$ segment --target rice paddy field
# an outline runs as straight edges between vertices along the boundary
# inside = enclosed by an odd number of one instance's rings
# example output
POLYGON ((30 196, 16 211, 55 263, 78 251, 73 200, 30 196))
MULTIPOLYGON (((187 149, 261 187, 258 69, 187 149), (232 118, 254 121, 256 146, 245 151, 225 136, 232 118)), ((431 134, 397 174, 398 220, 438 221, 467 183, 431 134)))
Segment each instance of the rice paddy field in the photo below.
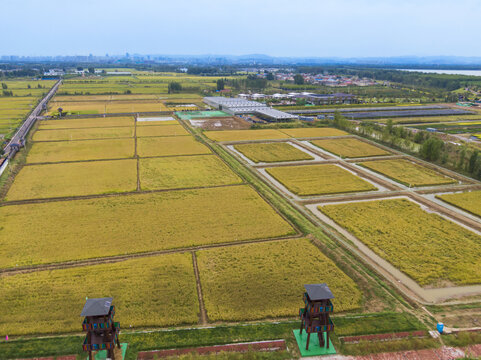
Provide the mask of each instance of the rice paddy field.
POLYGON ((101 128, 89 128, 69 129, 47 130, 39 130, 35 132, 32 139, 35 141, 52 141, 75 140, 107 139, 110 138, 134 138, 134 127, 130 127, 126 126, 127 127, 101 128))
POLYGON ((471 191, 473 192, 457 193, 439 195, 436 197, 446 202, 459 208, 475 215, 481 217, 481 191, 471 191))
POLYGON ((59 120, 47 120, 39 122, 39 129, 42 130, 75 129, 80 128, 93 128, 97 127, 101 128, 106 127, 119 127, 134 126, 135 122, 134 117, 98 117, 96 118, 65 119, 59 120))
POLYGON ((196 156, 187 156, 154 158, 140 159, 140 181, 142 190, 150 190, 217 186, 235 184, 243 182, 230 168, 214 155, 198 155, 196 156))
POLYGON ((234 148, 251 160, 256 163, 263 162, 269 163, 272 162, 298 161, 303 160, 313 160, 314 158, 307 153, 295 147, 288 143, 282 142, 277 143, 264 143, 242 144, 235 145, 234 148))
POLYGON ((115 193, 133 191, 137 190, 137 162, 133 158, 128 160, 77 162, 61 164, 52 164, 24 166, 16 177, 7 195, 6 200, 10 201, 43 198, 76 196, 115 193))
POLYGON ((388 177, 406 186, 413 187, 438 185, 458 183, 457 181, 440 173, 413 162, 405 159, 395 159, 391 160, 380 160, 364 162, 359 164, 360 165, 388 177))
POLYGON ((0 323, 0 333, 14 335, 38 334, 79 331, 80 318, 78 314, 82 311, 86 296, 90 298, 110 296, 114 298, 117 310, 116 319, 124 327, 172 326, 186 324, 195 324, 198 320, 198 311, 199 307, 191 255, 188 253, 172 254, 128 260, 120 262, 38 272, 0 277, 0 288, 2 292, 0 299, 0 306, 8 310, 4 314, 0 323), (96 283, 102 283, 99 287, 91 285, 96 283))
POLYGON ((27 156, 27 163, 35 163, 58 162, 91 160, 133 158, 135 149, 135 139, 110 139, 108 140, 89 140, 67 141, 45 142, 37 142, 33 144, 31 149, 27 156))
POLYGON ((66 113, 70 115, 80 115, 84 114, 125 113, 148 112, 157 112, 172 111, 171 109, 164 105, 164 103, 158 100, 120 100, 116 101, 106 101, 64 102, 53 101, 49 105, 49 115, 57 115, 59 107, 66 113))
POLYGON ((210 139, 218 142, 233 141, 263 140, 284 139, 290 137, 278 130, 274 129, 261 129, 259 130, 234 130, 212 131, 205 131, 204 134, 210 139))
POLYGON ((237 186, 151 193, 89 199, 4 206, 0 207, 0 218, 4 219, 0 232, 0 268, 32 265, 160 250, 278 237, 295 234, 294 229, 263 200, 256 192, 246 185, 237 186))
POLYGON ((288 190, 297 195, 302 196, 306 196, 347 193, 356 192, 371 191, 378 190, 375 186, 344 169, 339 166, 331 164, 320 164, 315 165, 307 165, 278 167, 266 168, 266 172, 285 186, 288 190))
POLYGON ((307 138, 324 137, 328 137, 339 136, 350 135, 342 130, 340 130, 333 128, 294 128, 290 129, 280 129, 280 131, 286 134, 291 137, 296 138, 307 138))
POLYGON ((377 254, 382 257, 423 286, 432 286, 452 284, 457 285, 481 284, 481 236, 434 213, 428 213, 417 204, 406 199, 389 199, 385 200, 354 202, 320 206, 319 210, 352 233, 377 254))
POLYGON ((336 313, 359 308, 361 301, 361 293, 353 280, 348 277, 328 258, 306 239, 294 239, 255 244, 250 244, 198 251, 197 255, 200 277, 203 288, 203 294, 208 317, 213 321, 237 321, 296 316, 302 303, 299 294, 303 293, 303 284, 326 282, 337 298, 333 301, 336 313))
POLYGON ((138 155, 142 157, 163 156, 195 155, 206 154, 210 154, 211 152, 209 148, 203 144, 197 141, 193 137, 187 136, 182 136, 180 137, 150 137, 138 138, 137 143, 137 149, 138 155))
POLYGON ((178 124, 176 125, 142 126, 137 129, 137 137, 152 137, 173 136, 182 136, 191 135, 180 125, 178 124))
POLYGON ((325 139, 315 140, 311 141, 312 144, 321 148, 331 153, 339 156, 343 158, 352 158, 367 157, 388 155, 392 154, 392 153, 381 148, 363 141, 353 138, 341 138, 339 139, 325 139))

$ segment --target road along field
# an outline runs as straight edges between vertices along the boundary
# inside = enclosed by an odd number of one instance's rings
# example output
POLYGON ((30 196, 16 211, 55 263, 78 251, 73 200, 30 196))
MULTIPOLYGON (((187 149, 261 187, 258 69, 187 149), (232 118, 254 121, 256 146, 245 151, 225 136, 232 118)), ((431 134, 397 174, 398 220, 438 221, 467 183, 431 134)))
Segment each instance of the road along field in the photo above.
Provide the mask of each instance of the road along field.
POLYGON ((123 328, 158 326, 170 326, 197 323, 199 307, 191 253, 182 254, 170 254, 97 265, 36 272, 11 276, 0 276, 0 288, 2 292, 0 299, 0 306, 5 309, 0 326, 0 333, 12 335, 79 332, 79 317, 86 298, 113 296, 117 309, 116 320, 120 322, 123 328))
POLYGON ((108 140, 89 140, 69 141, 47 142, 37 142, 33 144, 31 149, 27 156, 27 163, 35 163, 58 162, 91 160, 110 159, 133 158, 135 151, 135 139, 110 139, 108 140))
POLYGON ((281 237, 295 234, 295 230, 262 199, 256 192, 246 185, 224 187, 105 197, 90 199, 4 206, 0 207, 0 218, 4 219, 0 231, 0 268, 32 265, 145 252, 258 239, 281 237))
POLYGON ((379 190, 374 185, 360 178, 348 171, 337 165, 331 164, 318 164, 314 165, 288 166, 279 167, 265 168, 266 172, 285 186, 288 190, 297 195, 302 196, 307 196, 356 192, 371 191, 379 190))
POLYGON ((135 191, 137 188, 137 162, 133 159, 122 160, 81 162, 25 166, 21 169, 7 195, 6 200, 10 201, 43 198, 76 196, 113 193, 135 191))
POLYGON ((312 144, 342 158, 355 158, 379 156, 383 156, 393 154, 386 150, 355 138, 341 138, 339 139, 323 139, 310 141, 312 144))
POLYGON ((193 156, 181 156, 140 159, 140 181, 142 190, 154 190, 213 186, 217 186, 242 183, 242 181, 230 168, 214 155, 197 155, 193 156))
POLYGON ((263 162, 264 163, 281 162, 290 161, 313 160, 314 157, 286 142, 276 142, 274 143, 263 143, 241 144, 234 145, 234 148, 255 163, 263 162))
POLYGON ((459 182, 452 178, 446 176, 440 173, 408 160, 404 159, 393 159, 391 160, 378 160, 359 163, 363 167, 367 168, 409 187, 431 186, 435 185, 452 184, 459 182))
POLYGON ((438 195, 437 198, 438 198, 465 211, 466 211, 479 217, 481 217, 481 191, 472 191, 474 192, 458 193, 438 195))
POLYGON ((426 286, 442 287, 448 285, 481 284, 481 236, 437 214, 427 212, 417 204, 407 199, 402 198, 373 201, 364 201, 318 206, 319 210, 358 238, 377 254, 405 273, 421 285, 426 286))
POLYGON ((35 141, 45 141, 80 140, 100 139, 117 138, 134 138, 134 127, 108 127, 106 128, 89 128, 69 129, 47 130, 39 130, 35 132, 32 139, 35 141))
POLYGON ((303 294, 303 284, 326 282, 337 298, 333 301, 336 312, 358 309, 361 304, 361 293, 354 281, 347 276, 328 258, 306 239, 292 239, 288 240, 243 245, 198 251, 197 258, 204 299, 208 317, 212 321, 225 320, 229 321, 250 320, 297 316, 299 307, 303 304, 299 300, 299 294, 303 294))

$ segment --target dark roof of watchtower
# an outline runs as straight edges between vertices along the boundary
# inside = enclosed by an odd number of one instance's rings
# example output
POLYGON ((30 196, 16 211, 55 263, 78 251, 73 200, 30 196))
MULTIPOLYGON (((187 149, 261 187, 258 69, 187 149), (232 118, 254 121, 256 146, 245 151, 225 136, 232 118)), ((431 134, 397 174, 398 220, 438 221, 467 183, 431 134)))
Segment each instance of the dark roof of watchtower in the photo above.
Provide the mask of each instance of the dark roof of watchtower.
POLYGON ((305 288, 310 300, 315 301, 323 300, 328 299, 332 299, 335 297, 334 296, 329 288, 326 283, 321 283, 323 284, 310 284, 304 285, 305 288))
POLYGON ((85 304, 82 311, 81 316, 101 316, 109 314, 111 303, 112 305, 113 298, 109 297, 107 298, 100 298, 88 299, 85 304))

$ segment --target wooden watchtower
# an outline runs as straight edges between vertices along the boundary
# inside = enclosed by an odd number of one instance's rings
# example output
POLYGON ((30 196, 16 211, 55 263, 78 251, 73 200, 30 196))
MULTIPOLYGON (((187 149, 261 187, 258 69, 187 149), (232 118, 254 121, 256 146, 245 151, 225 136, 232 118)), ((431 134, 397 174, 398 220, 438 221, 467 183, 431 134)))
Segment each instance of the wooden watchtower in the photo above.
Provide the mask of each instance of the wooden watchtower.
POLYGON ((304 285, 306 291, 303 299, 306 307, 300 309, 300 316, 301 320, 300 335, 304 329, 308 335, 306 345, 306 350, 308 350, 310 337, 311 333, 317 333, 319 340, 319 344, 321 348, 325 347, 329 349, 329 333, 334 330, 334 325, 329 315, 333 312, 333 306, 331 301, 334 297, 326 283, 314 284, 304 285))
POLYGON ((87 334, 83 344, 83 350, 89 353, 89 360, 93 360, 92 353, 95 351, 106 350, 110 359, 115 360, 114 350, 116 343, 119 349, 120 347, 120 343, 118 338, 119 332, 119 323, 114 323, 115 308, 112 304, 114 298, 96 298, 87 300, 82 311, 81 316, 85 318, 82 325, 83 329, 87 334))

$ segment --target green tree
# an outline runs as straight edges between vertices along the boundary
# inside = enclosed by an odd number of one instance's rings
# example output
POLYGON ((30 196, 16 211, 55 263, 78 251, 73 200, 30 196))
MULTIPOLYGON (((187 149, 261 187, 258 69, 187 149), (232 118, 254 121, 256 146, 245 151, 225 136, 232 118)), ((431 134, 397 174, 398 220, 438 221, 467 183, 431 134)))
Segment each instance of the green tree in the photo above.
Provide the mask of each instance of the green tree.
POLYGON ((302 75, 298 74, 297 73, 294 77, 294 83, 297 85, 303 85, 304 83, 304 79, 302 75))
POLYGON ((4 89, 8 89, 8 88, 7 84, 2 82, 1 85, 3 90, 4 89))
POLYGON ((224 90, 225 86, 225 84, 224 79, 218 79, 217 82, 217 90, 219 91, 224 90))
POLYGON ((90 74, 94 74, 95 72, 95 68, 93 67, 89 67, 88 70, 90 74))
POLYGON ((266 79, 268 80, 272 80, 271 81, 275 79, 273 74, 270 72, 269 71, 266 75, 266 79))
POLYGON ((435 161, 439 159, 444 143, 443 141, 435 137, 431 137, 423 143, 423 144, 420 151, 420 155, 427 160, 431 161, 435 161))
POLYGON ((476 149, 471 155, 469 159, 468 166, 468 172, 473 174, 475 171, 475 169, 478 159, 479 152, 476 149))
POLYGON ((182 91, 182 85, 178 82, 170 82, 168 86, 168 93, 174 93, 182 91))

